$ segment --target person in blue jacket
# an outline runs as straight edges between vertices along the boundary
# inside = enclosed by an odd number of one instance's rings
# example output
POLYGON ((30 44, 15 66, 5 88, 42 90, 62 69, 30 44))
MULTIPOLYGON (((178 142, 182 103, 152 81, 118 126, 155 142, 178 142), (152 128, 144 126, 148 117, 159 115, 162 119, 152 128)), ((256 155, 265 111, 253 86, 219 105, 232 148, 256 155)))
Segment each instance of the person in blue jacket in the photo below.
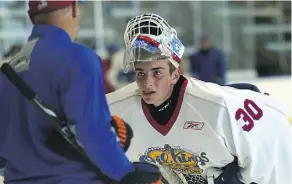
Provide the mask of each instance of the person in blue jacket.
MULTIPOLYGON (((21 45, 15 44, 11 46, 8 51, 3 54, 2 60, 10 60, 10 56, 11 57, 21 49, 21 45)), ((0 177, 2 174, 2 169, 5 165, 5 159, 0 156, 0 177)))
MULTIPOLYGON (((78 34, 80 23, 80 1, 29 1, 29 15, 34 25, 27 44, 12 58, 11 63, 22 61, 14 67, 18 73, 36 92, 43 101, 63 120, 67 122, 69 126, 75 126, 76 138, 84 149, 92 163, 99 167, 104 174, 115 181, 135 181, 137 174, 147 182, 147 168, 153 173, 153 166, 130 162, 125 155, 124 151, 117 140, 116 133, 111 130, 111 124, 115 124, 117 118, 111 116, 104 93, 102 68, 100 58, 90 49, 82 45, 73 42, 78 34), (141 177, 141 169, 146 178, 141 177)), ((45 115, 32 103, 26 100, 21 94, 4 76, 0 74, 0 157, 5 159, 4 179, 7 184, 19 183, 24 184, 99 184, 104 183, 96 172, 83 161, 81 156, 56 132, 50 119, 45 115)))
POLYGON ((219 49, 212 45, 210 40, 207 35, 202 35, 200 39, 200 50, 189 56, 190 68, 192 76, 197 78, 198 79, 203 81, 208 82, 216 83, 220 85, 224 85, 226 82, 226 62, 223 53, 219 49))

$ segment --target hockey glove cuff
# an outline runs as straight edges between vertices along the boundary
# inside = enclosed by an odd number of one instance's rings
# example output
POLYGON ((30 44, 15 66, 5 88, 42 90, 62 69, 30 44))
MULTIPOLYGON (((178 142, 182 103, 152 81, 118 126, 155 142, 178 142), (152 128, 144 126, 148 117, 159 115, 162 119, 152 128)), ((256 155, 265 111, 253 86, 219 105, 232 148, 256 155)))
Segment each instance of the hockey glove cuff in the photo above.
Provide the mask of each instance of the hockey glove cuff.
POLYGON ((144 162, 134 162, 135 171, 128 174, 121 180, 120 184, 161 184, 161 180, 162 176, 159 167, 153 164, 148 163, 144 162))
POLYGON ((130 126, 124 120, 117 116, 112 116, 111 126, 114 128, 117 135, 119 139, 120 143, 120 144, 123 148, 125 152, 127 151, 130 145, 131 141, 131 140, 133 137, 133 132, 130 126))
POLYGON ((239 168, 237 164, 237 157, 235 157, 235 160, 231 163, 230 163, 225 167, 223 169, 223 173, 220 174, 214 181, 215 184, 243 184, 240 180, 238 175, 239 171, 239 168))

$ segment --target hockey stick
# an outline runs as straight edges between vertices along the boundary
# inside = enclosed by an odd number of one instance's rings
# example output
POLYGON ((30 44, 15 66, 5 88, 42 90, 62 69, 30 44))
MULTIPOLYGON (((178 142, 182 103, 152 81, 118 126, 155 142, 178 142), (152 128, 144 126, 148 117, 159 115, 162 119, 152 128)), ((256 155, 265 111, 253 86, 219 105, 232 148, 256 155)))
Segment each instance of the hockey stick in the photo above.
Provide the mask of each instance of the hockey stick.
POLYGON ((102 173, 100 169, 94 164, 91 161, 88 157, 84 150, 78 143, 75 138, 75 136, 68 127, 66 122, 62 121, 58 117, 55 112, 48 108, 45 103, 41 100, 32 88, 17 74, 9 63, 5 62, 4 63, 0 63, 0 67, 1 71, 8 79, 22 94, 25 97, 30 101, 31 101, 41 110, 49 117, 53 120, 53 125, 57 132, 82 156, 87 164, 101 177, 100 179, 106 183, 112 183, 116 181, 114 181, 102 173))

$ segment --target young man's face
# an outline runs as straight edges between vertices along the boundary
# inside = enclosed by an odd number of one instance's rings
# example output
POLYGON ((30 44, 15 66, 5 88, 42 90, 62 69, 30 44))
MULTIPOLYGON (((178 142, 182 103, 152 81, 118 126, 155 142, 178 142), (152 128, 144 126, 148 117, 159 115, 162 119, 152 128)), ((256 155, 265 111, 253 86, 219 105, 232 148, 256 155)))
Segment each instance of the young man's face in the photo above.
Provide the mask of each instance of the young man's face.
POLYGON ((206 40, 202 40, 200 43, 200 48, 201 50, 205 50, 209 49, 211 45, 210 41, 206 40))
POLYGON ((172 92, 174 86, 178 80, 179 76, 179 72, 177 68, 171 75, 170 70, 170 65, 169 61, 165 60, 158 60, 160 61, 143 62, 139 62, 135 63, 136 81, 138 85, 143 100, 148 104, 152 104, 156 106, 158 106, 162 104, 167 98, 169 98, 172 92))

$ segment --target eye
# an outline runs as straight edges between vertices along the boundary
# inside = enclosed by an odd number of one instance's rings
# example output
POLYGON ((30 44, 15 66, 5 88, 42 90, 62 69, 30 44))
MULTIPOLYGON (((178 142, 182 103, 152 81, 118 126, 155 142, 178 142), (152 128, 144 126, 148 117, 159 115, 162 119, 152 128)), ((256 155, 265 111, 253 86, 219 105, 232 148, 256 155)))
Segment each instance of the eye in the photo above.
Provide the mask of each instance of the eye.
POLYGON ((139 76, 143 76, 146 75, 142 72, 136 72, 136 75, 139 76))
POLYGON ((156 75, 156 76, 161 74, 162 73, 158 70, 152 72, 154 73, 152 74, 156 75))

